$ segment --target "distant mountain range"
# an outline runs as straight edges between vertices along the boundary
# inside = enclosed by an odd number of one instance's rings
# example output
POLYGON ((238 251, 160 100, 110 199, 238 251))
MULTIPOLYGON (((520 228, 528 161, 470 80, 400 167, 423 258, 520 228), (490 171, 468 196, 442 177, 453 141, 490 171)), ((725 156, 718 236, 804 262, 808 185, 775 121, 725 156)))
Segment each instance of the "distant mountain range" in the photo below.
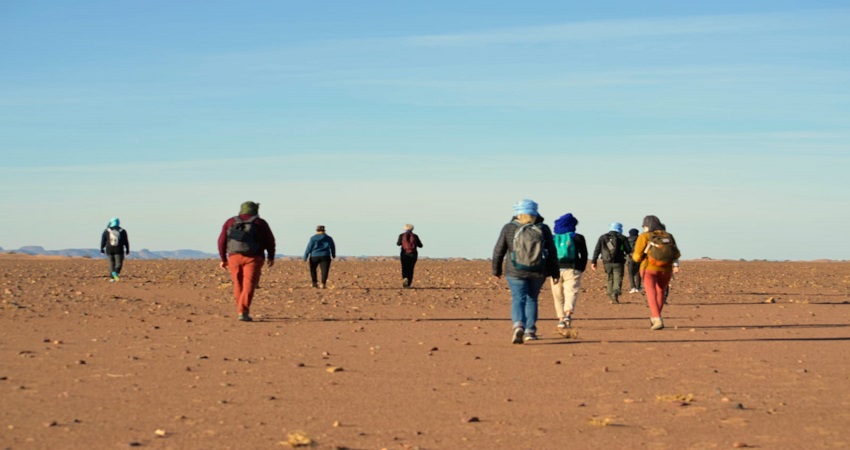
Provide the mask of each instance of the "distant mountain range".
MULTIPOLYGON (((149 260, 152 259, 218 259, 218 255, 213 253, 207 253, 196 250, 184 249, 172 251, 152 251, 147 249, 143 249, 139 251, 131 251, 129 258, 149 260)), ((47 250, 40 246, 26 246, 15 250, 5 250, 0 246, 0 252, 7 253, 14 253, 41 256, 57 256, 99 258, 101 255, 98 249, 77 249, 47 250)))

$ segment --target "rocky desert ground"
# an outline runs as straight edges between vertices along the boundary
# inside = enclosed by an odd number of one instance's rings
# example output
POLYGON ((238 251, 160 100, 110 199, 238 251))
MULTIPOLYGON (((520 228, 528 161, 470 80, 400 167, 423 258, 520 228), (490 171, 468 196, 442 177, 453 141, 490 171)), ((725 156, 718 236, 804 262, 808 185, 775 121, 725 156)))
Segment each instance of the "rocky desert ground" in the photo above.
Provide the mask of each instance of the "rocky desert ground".
POLYGON ((805 449, 850 448, 850 262, 810 262, 683 261, 665 313, 666 330, 649 331, 648 310, 641 294, 623 294, 624 304, 610 305, 604 293, 604 273, 587 271, 574 323, 578 336, 567 340, 556 333, 551 295, 545 289, 540 302, 540 341, 510 345, 509 292, 504 281, 492 278, 488 261, 420 260, 413 289, 401 289, 398 261, 388 258, 334 261, 328 290, 311 289, 305 262, 284 260, 265 272, 252 311, 256 322, 237 322, 228 275, 213 261, 127 261, 121 282, 109 283, 105 260, 0 255, 0 449, 267 449, 296 447, 326 449, 712 449, 721 448, 805 449))

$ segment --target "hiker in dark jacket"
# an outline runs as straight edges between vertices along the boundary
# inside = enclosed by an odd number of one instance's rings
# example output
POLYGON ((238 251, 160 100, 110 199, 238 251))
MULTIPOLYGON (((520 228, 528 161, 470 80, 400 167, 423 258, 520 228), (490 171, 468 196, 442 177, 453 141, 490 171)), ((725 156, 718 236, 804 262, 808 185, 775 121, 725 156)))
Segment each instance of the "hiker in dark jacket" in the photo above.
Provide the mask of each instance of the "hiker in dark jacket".
POLYGON ((105 254, 109 261, 110 281, 115 282, 119 281, 119 275, 123 267, 124 256, 130 254, 130 249, 127 231, 120 227, 120 219, 115 217, 110 220, 107 227, 102 234, 100 248, 101 254, 105 254))
MULTIPOLYGON (((631 257, 628 257, 626 263, 627 271, 631 287, 629 293, 641 293, 642 281, 640 271, 640 264, 635 262, 631 257)), ((640 233, 638 229, 632 227, 629 231, 628 241, 631 249, 633 249, 640 233)))
POLYGON ((414 270, 418 257, 418 248, 422 248, 423 245, 418 235, 413 232, 414 226, 411 224, 405 224, 403 233, 398 236, 397 245, 401 247, 400 257, 402 277, 402 287, 407 288, 411 287, 413 280, 414 270))
POLYGON ((578 221, 572 214, 568 213, 556 220, 554 230, 555 234, 554 239, 557 241, 561 235, 570 235, 570 241, 575 248, 571 255, 562 257, 559 253, 558 261, 560 272, 559 279, 553 279, 551 284, 556 314, 559 321, 557 326, 558 332, 567 337, 571 326, 572 314, 575 310, 576 303, 581 283, 581 278, 586 267, 588 259, 588 255, 585 237, 575 232, 578 221))
POLYGON ((326 234, 325 226, 319 224, 316 229, 316 234, 311 237, 308 243, 303 257, 304 261, 309 261, 309 268, 313 288, 319 288, 318 281, 317 268, 321 266, 321 288, 325 290, 332 258, 336 258, 336 252, 334 240, 330 236, 326 234))
POLYGON ((241 204, 239 215, 228 219, 223 225, 218 240, 218 248, 221 261, 219 267, 229 270, 233 282, 234 296, 237 304, 238 320, 249 322, 253 320, 249 313, 256 287, 259 282, 263 263, 270 267, 274 266, 275 248, 276 244, 274 236, 267 222, 258 216, 259 203, 249 201, 241 204), (236 229, 247 224, 254 230, 242 234, 236 229))
POLYGON ((514 205, 514 215, 509 223, 504 225, 493 250, 492 265, 492 274, 499 279, 504 274, 511 292, 512 300, 511 316, 513 329, 512 336, 512 343, 517 344, 537 339, 536 324, 538 313, 538 297, 546 278, 551 276, 556 283, 560 275, 552 233, 548 226, 543 224, 544 218, 538 214, 538 204, 531 200, 522 200, 514 205), (534 230, 540 232, 543 259, 540 268, 528 269, 517 268, 512 257, 525 258, 528 254, 521 254, 514 248, 513 241, 519 230, 526 225, 535 225, 534 230))
POLYGON ((591 266, 592 270, 596 271, 596 262, 601 254, 604 267, 607 277, 607 292, 612 304, 618 304, 622 286, 622 282, 627 255, 631 254, 631 247, 626 237, 622 235, 622 225, 618 222, 612 222, 609 228, 609 232, 599 237, 591 261, 591 266))

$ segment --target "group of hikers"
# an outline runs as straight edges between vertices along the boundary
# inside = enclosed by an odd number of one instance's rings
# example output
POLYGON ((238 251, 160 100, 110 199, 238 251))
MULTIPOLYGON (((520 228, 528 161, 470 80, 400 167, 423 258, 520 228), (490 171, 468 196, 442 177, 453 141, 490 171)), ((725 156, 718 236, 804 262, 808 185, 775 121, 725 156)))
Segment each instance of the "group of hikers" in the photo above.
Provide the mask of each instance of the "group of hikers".
MULTIPOLYGON (((261 266, 273 267, 275 260, 276 244, 274 235, 268 223, 259 216, 259 203, 248 201, 241 204, 238 214, 226 220, 222 226, 217 245, 220 258, 220 267, 229 271, 233 284, 233 291, 237 306, 238 320, 252 322, 250 307, 261 276, 261 266)), ((336 247, 333 238, 327 234, 324 225, 317 225, 315 234, 309 240, 302 259, 308 263, 312 287, 326 289, 331 262, 336 256, 336 247)), ((124 256, 130 254, 129 240, 126 230, 120 227, 120 218, 112 218, 102 233, 100 251, 108 257, 111 282, 117 282, 122 269, 124 256)), ((412 224, 405 224, 403 233, 398 236, 397 244, 401 249, 400 257, 403 288, 410 288, 413 282, 414 269, 418 258, 418 251, 423 245, 412 224)))
MULTIPOLYGON (((585 237, 575 231, 579 221, 569 212, 554 221, 554 233, 544 222, 535 201, 524 199, 513 205, 514 215, 502 229, 493 251, 492 274, 499 279, 504 275, 511 293, 512 344, 520 344, 537 339, 538 298, 546 279, 550 277, 559 334, 569 336, 583 274, 589 261, 585 237)), ((622 224, 615 222, 610 224, 610 231, 599 237, 591 259, 591 270, 597 270, 596 260, 601 256, 607 277, 607 293, 612 303, 619 303, 623 278, 627 265, 632 293, 639 293, 643 284, 651 313, 650 330, 661 330, 664 326, 661 315, 672 273, 677 270, 680 254, 674 238, 656 216, 648 215, 643 220, 643 233, 631 228, 628 238, 622 234, 622 224)), ((250 310, 255 291, 260 279, 262 265, 272 267, 275 262, 275 237, 268 223, 259 216, 259 203, 248 201, 241 204, 239 213, 225 220, 218 238, 219 265, 230 272, 239 321, 252 321, 250 310)), ((325 289, 332 260, 336 258, 336 246, 323 225, 318 225, 303 254, 303 260, 308 262, 312 287, 325 289)), ((124 256, 130 254, 129 239, 118 218, 112 218, 102 235, 100 251, 108 256, 111 282, 119 281, 124 256)), ((423 245, 412 224, 406 224, 396 243, 400 248, 402 288, 412 287, 418 251, 423 245)))
MULTIPOLYGON (((569 212, 554 221, 554 232, 544 223, 544 219, 538 212, 538 203, 525 199, 513 204, 514 216, 502 229, 493 251, 492 262, 492 274, 499 279, 504 274, 511 292, 512 343, 519 344, 537 339, 538 297, 546 279, 551 277, 551 285, 558 322, 557 329, 565 337, 569 336, 582 276, 588 262, 586 239, 575 231, 579 221, 569 212)), ((674 271, 678 271, 679 250, 673 237, 656 216, 648 215, 643 220, 643 234, 633 229, 629 239, 622 235, 622 225, 616 222, 611 224, 609 232, 599 237, 591 261, 591 267, 595 272, 597 260, 601 255, 607 276, 607 291, 612 303, 619 303, 624 266, 631 259, 630 272, 636 270, 646 291, 647 302, 651 312, 650 330, 659 330, 665 328, 661 315, 668 286, 674 271)), ((632 292, 639 292, 640 288, 632 275, 632 292)))

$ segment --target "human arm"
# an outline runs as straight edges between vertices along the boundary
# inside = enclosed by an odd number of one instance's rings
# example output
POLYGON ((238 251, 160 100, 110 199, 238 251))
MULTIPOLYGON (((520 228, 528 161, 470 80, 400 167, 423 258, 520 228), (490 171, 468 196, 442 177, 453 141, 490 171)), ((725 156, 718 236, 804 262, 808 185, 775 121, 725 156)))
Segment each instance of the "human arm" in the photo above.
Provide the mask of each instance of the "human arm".
POLYGON ((577 252, 576 257, 575 269, 582 272, 585 270, 588 262, 588 253, 587 249, 586 240, 583 235, 575 234, 575 240, 576 248, 577 252))
POLYGON ((414 234, 416 248, 422 248, 423 246, 423 245, 418 235, 414 234))
POLYGON ((123 248, 125 251, 125 255, 129 255, 130 253, 130 247, 128 235, 126 231, 127 230, 122 229, 121 232, 121 241, 123 248))
POLYGON ((601 253, 603 243, 603 239, 601 236, 597 241, 594 251, 593 255, 590 260, 590 265, 592 270, 596 272, 596 263, 601 253))
POLYGON ((104 230, 101 237, 100 249, 100 253, 103 254, 105 253, 105 249, 107 241, 107 235, 108 231, 104 230))
POLYGON ((219 236, 217 244, 221 263, 220 265, 223 269, 227 267, 227 250, 226 246, 227 240, 227 231, 232 222, 233 219, 228 219, 223 225, 219 236))
POLYGON ((501 231, 498 239, 494 247, 492 258, 492 274, 496 277, 501 277, 502 273, 503 261, 508 251, 509 246, 508 236, 510 233, 508 228, 512 228, 510 224, 506 224, 501 231))
POLYGON ((639 235, 634 247, 632 255, 633 262, 640 263, 645 257, 645 250, 647 245, 648 239, 648 233, 643 233, 639 235))
POLYGON ((329 236, 328 237, 328 238, 330 242, 330 246, 331 256, 332 258, 336 258, 336 249, 334 240, 329 236))

